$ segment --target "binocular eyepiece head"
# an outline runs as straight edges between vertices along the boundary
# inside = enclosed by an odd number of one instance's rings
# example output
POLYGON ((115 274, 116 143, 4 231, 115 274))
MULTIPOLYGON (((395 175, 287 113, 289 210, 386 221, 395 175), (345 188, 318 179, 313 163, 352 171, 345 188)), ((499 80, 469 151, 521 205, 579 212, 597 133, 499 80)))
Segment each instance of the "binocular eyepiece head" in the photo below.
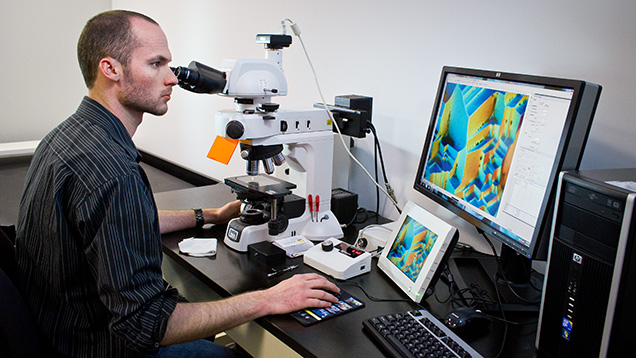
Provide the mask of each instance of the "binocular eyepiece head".
POLYGON ((222 92, 225 88, 227 82, 225 72, 220 71, 192 60, 188 67, 179 66, 177 67, 170 67, 177 78, 179 86, 191 92, 200 93, 214 94, 222 92))

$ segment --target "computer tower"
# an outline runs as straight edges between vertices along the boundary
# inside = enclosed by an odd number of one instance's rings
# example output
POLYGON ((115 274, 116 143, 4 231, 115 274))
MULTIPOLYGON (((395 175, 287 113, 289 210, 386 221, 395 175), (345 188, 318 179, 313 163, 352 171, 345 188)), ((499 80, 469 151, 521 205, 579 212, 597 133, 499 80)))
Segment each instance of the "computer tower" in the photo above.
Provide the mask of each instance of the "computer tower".
POLYGON ((636 260, 635 233, 636 229, 634 208, 636 179, 636 169, 601 170, 562 172, 559 180, 546 275, 544 283, 536 343, 537 348, 542 356, 555 357, 615 357, 632 350, 636 328, 636 260))

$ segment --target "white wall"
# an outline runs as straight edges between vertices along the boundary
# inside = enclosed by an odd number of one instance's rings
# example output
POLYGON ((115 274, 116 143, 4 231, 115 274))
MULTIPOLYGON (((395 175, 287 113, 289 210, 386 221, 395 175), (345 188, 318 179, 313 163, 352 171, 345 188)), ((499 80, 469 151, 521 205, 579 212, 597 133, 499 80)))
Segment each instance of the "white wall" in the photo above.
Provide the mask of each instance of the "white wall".
MULTIPOLYGON (((636 54, 636 43, 629 38, 636 30, 636 3, 629 1, 498 1, 478 2, 467 0, 447 2, 413 0, 393 1, 276 1, 262 2, 192 1, 176 6, 167 1, 114 0, 112 5, 146 12, 160 22, 168 36, 176 64, 186 64, 195 59, 212 66, 218 66, 222 58, 261 58, 264 50, 253 42, 255 33, 276 31, 280 20, 288 17, 299 24, 327 100, 332 102, 335 95, 355 93, 374 97, 373 121, 381 139, 390 182, 396 190, 401 206, 410 198, 463 227, 462 240, 473 235, 475 230, 411 189, 442 65, 451 65, 581 79, 602 84, 604 89, 582 164, 582 168, 636 167, 636 153, 632 138, 636 135, 636 121, 631 120, 631 101, 636 75, 631 71, 636 54)), ((136 139, 141 147, 215 177, 243 174, 243 162, 236 157, 230 169, 204 158, 213 138, 212 116, 215 110, 232 107, 230 99, 195 95, 175 90, 169 114, 161 120, 146 120, 136 139), (165 133, 167 140, 160 140, 157 130, 165 133)), ((294 44, 284 52, 284 66, 289 84, 289 96, 279 101, 286 107, 307 107, 320 100, 298 39, 294 38, 294 44)), ((361 194, 361 206, 375 209, 375 190, 360 170, 353 169, 348 173, 340 173, 341 179, 349 174, 349 188, 361 194)), ((371 167, 373 151, 370 140, 356 141, 355 153, 361 161, 371 167)), ((383 214, 395 219, 398 213, 383 201, 383 214)))
MULTIPOLYGON (((373 120, 381 140, 390 180, 402 205, 408 200, 413 200, 453 220, 467 232, 473 232, 470 228, 414 191, 412 184, 442 65, 449 65, 581 79, 601 84, 604 89, 582 164, 582 168, 636 167, 636 122, 631 117, 636 74, 632 69, 636 54, 636 42, 631 38, 636 31, 636 2, 627 0, 487 1, 458 0, 450 2, 417 0, 385 1, 354 0, 309 2, 288 0, 256 1, 220 1, 112 0, 112 6, 145 12, 159 22, 168 36, 175 65, 187 65, 193 58, 214 67, 224 58, 263 58, 263 47, 253 42, 256 33, 277 32, 280 20, 290 18, 299 24, 327 100, 331 102, 335 95, 354 93, 374 97, 373 120)), ((74 43, 84 22, 88 19, 86 12, 65 12, 64 18, 55 20, 77 29, 76 34, 52 35, 50 22, 43 22, 54 6, 42 1, 38 7, 15 2, 16 13, 25 18, 37 18, 27 26, 14 20, 10 26, 21 25, 20 31, 42 54, 3 38, 3 58, 7 57, 13 68, 26 67, 32 72, 46 77, 45 85, 15 88, 19 75, 5 68, 1 75, 4 81, 0 141, 38 139, 73 110, 80 100, 75 88, 82 85, 74 56, 74 43), (31 108, 34 96, 40 101, 37 108, 31 108), (26 9, 38 14, 26 16, 26 9), (57 38, 52 46, 50 36, 57 38)), ((230 99, 191 93, 175 89, 168 114, 159 119, 148 116, 134 138, 140 148, 215 178, 243 174, 245 164, 236 157, 228 168, 204 157, 213 141, 213 116, 215 111, 233 107, 230 99)), ((285 108, 305 108, 320 100, 298 39, 294 38, 293 46, 284 51, 284 67, 289 85, 289 95, 279 101, 285 108)), ((375 191, 358 169, 337 171, 339 183, 346 177, 351 189, 361 194, 360 205, 373 210, 375 191)), ((370 139, 356 141, 355 155, 370 168, 373 152, 370 139)), ((383 202, 382 214, 396 219, 397 213, 383 202)), ((85 6, 99 8, 103 1, 92 0, 85 6)))
POLYGON ((10 1, 2 1, 2 10, 0 16, 0 80, 0 143, 22 141, 39 140, 50 130, 74 112, 86 90, 78 65, 76 51, 77 40, 86 21, 95 14, 111 8, 111 0, 36 0, 10 1))

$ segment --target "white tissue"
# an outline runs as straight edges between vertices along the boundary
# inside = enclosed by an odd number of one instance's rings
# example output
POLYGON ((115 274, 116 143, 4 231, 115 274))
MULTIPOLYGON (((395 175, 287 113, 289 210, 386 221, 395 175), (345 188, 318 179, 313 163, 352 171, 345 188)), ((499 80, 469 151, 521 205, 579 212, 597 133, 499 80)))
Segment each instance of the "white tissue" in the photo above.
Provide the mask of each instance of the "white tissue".
POLYGON ((188 255, 193 256, 201 257, 208 256, 212 256, 216 254, 217 244, 217 239, 211 238, 193 238, 187 238, 181 241, 178 245, 181 252, 188 255))

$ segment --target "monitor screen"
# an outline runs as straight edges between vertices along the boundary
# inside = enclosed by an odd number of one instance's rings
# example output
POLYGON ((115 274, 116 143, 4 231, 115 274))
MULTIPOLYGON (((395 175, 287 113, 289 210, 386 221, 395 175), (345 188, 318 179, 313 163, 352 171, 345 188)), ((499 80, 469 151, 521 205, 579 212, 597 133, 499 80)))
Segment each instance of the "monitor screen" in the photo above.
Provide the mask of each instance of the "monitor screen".
POLYGON ((501 241, 528 258, 535 258, 539 244, 548 233, 556 179, 560 171, 578 168, 600 92, 600 86, 581 81, 450 67, 444 66, 415 182, 415 188, 483 230, 489 236, 501 241))

